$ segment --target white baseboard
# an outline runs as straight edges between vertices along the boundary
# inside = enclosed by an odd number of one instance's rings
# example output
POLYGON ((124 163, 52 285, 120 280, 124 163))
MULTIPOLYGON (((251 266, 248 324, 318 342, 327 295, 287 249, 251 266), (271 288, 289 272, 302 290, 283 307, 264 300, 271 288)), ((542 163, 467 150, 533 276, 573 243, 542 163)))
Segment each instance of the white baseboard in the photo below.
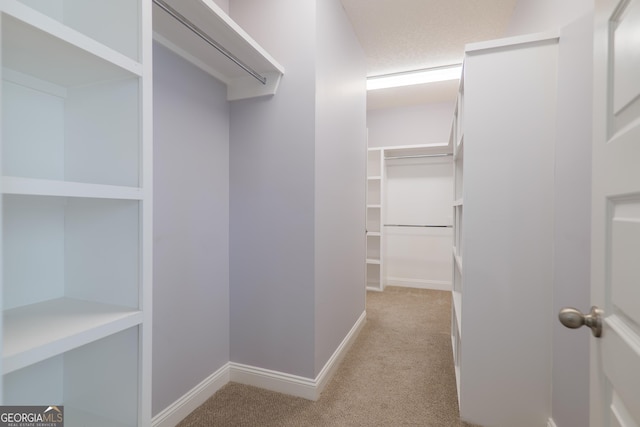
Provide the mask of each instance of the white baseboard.
POLYGON ((230 367, 230 380, 236 382, 311 400, 317 400, 334 373, 344 356, 355 340, 366 321, 366 311, 364 311, 315 379, 308 378, 231 362, 230 367))
POLYGON ((366 311, 363 312, 344 339, 324 366, 316 378, 316 398, 312 400, 317 400, 327 384, 334 374, 343 359, 355 341, 366 322, 366 311))
POLYGON ((388 277, 386 281, 387 286, 396 286, 423 289, 450 291, 452 290, 452 283, 449 281, 427 280, 406 278, 388 277))
POLYGON ((308 378, 232 362, 226 364, 153 418, 151 427, 174 427, 182 420, 226 384, 231 381, 304 398, 311 400, 317 400, 366 322, 366 311, 364 311, 315 379, 308 378))
POLYGON ((152 418, 152 427, 174 427, 182 420, 194 410, 202 404, 217 391, 229 382, 230 378, 229 371, 229 363, 227 363, 196 386, 157 415, 152 418))
POLYGON ((230 381, 299 397, 314 400, 316 384, 314 380, 307 378, 276 371, 230 362, 230 381))
POLYGON ((551 417, 548 421, 547 427, 557 427, 553 419, 551 417))

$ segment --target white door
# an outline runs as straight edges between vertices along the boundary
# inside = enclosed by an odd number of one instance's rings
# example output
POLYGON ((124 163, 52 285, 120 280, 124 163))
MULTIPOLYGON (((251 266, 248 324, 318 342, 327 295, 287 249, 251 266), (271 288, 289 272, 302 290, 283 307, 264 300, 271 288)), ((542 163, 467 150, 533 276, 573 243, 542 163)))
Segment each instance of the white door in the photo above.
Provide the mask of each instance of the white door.
POLYGON ((594 89, 594 121, 592 227, 592 303, 604 310, 602 337, 591 341, 591 427, 640 427, 640 0, 596 0, 594 89))

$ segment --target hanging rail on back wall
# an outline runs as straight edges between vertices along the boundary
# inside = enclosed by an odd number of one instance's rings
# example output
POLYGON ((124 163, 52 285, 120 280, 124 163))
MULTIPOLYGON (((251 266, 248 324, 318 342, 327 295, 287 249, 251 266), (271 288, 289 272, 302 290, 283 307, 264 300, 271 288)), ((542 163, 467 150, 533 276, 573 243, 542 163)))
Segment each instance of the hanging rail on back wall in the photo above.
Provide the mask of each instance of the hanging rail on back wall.
POLYGON ((267 82, 267 78, 261 75, 243 62, 212 38, 190 21, 162 0, 153 0, 154 5, 155 4, 207 43, 213 47, 226 57, 236 64, 242 69, 252 76, 265 86, 267 82))
POLYGON ((452 226, 450 225, 423 225, 403 224, 384 224, 385 227, 406 227, 427 228, 452 228, 452 226))
POLYGON ((416 158, 437 157, 442 157, 451 156, 454 154, 450 153, 444 153, 442 154, 426 154, 414 155, 396 156, 392 156, 386 157, 385 155, 385 160, 394 159, 416 158))

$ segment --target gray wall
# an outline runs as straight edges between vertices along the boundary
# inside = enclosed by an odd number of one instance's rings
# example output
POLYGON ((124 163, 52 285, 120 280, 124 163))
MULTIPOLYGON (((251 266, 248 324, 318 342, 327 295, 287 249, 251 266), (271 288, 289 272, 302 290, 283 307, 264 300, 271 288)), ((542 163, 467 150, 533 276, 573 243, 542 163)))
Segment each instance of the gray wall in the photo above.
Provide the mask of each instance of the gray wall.
MULTIPOLYGON (((593 14, 589 13, 563 30, 560 39, 558 86, 558 135, 556 147, 555 199, 554 304, 554 314, 564 306, 574 306, 587 312, 590 305, 590 225, 591 195, 591 147, 592 43, 593 14)), ((552 414, 557 427, 580 427, 589 425, 589 344, 591 333, 587 330, 569 330, 556 321, 553 325, 552 414)))
POLYGON ((339 0, 317 0, 317 44, 315 190, 315 324, 315 376, 319 373, 356 321, 365 309, 365 249, 364 234, 365 228, 366 92, 366 64, 364 55, 339 0))
POLYGON ((369 131, 368 141, 369 147, 379 147, 397 145, 412 145, 442 143, 448 143, 455 102, 425 104, 414 106, 369 110, 367 114, 367 123, 369 131))
POLYGON ((314 261, 315 93, 315 1, 285 0, 233 0, 230 5, 231 17, 253 37, 285 67, 286 73, 275 96, 234 102, 231 106, 230 137, 230 172, 231 198, 230 202, 231 308, 231 361, 312 378, 314 371, 314 261))
POLYGON ((229 14, 229 0, 214 0, 215 3, 228 14, 229 14))
POLYGON ((157 414, 229 361, 229 228, 228 125, 229 115, 225 86, 154 42, 154 232, 153 355, 153 415, 157 414))
POLYGON ((575 19, 593 10, 595 0, 518 0, 515 7, 511 20, 506 31, 506 36, 510 36, 540 32, 557 29, 571 22, 575 19))
POLYGON ((364 128, 364 59, 345 18, 338 0, 272 0, 232 0, 229 14, 285 67, 286 71, 275 97, 232 103, 230 131, 231 193, 231 360, 313 379, 364 309, 364 128))

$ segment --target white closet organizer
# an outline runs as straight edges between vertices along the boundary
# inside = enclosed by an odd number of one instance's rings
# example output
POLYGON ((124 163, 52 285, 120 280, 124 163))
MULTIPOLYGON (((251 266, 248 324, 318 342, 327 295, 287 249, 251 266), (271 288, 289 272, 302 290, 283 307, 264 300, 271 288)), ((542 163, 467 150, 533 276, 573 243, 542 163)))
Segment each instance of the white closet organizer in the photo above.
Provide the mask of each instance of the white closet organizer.
POLYGON ((462 253, 463 209, 464 143, 464 66, 463 68, 450 135, 450 143, 453 148, 454 159, 453 164, 454 168, 453 215, 453 247, 452 302, 452 317, 451 321, 452 333, 452 345, 458 396, 460 402, 460 345, 462 337, 461 331, 462 297, 462 253))
POLYGON ((3 303, 1 404, 6 405, 64 405, 66 426, 133 426, 150 424, 151 248, 151 55, 150 31, 151 8, 147 1, 115 0, 69 0, 33 1, 3 0, 0 4, 2 39, 2 137, 1 152, 3 303))
POLYGON ((374 147, 368 149, 367 170, 366 242, 367 248, 366 266, 367 270, 367 280, 366 285, 368 290, 383 291, 386 285, 385 251, 385 227, 415 227, 435 228, 448 227, 448 224, 432 224, 426 220, 412 224, 387 224, 387 210, 385 206, 387 181, 386 171, 387 165, 386 161, 402 158, 416 158, 446 156, 451 154, 451 146, 447 144, 436 144, 432 145, 374 147))
POLYGON ((452 342, 461 418, 474 424, 535 426, 546 424, 545 414, 538 413, 536 408, 546 407, 546 379, 550 372, 551 328, 553 225, 553 164, 554 160, 557 53, 557 34, 541 34, 467 45, 463 73, 451 133, 451 143, 454 148, 454 223, 452 329, 452 342))
POLYGON ((153 19, 154 39, 166 47, 227 85, 227 100, 235 100, 275 94, 284 71, 283 67, 257 43, 212 0, 153 0, 153 19))
POLYGON ((367 171, 366 230, 366 286, 368 290, 373 290, 380 291, 384 290, 383 271, 383 239, 382 228, 383 210, 382 212, 384 162, 383 150, 379 148, 368 148, 367 171))

